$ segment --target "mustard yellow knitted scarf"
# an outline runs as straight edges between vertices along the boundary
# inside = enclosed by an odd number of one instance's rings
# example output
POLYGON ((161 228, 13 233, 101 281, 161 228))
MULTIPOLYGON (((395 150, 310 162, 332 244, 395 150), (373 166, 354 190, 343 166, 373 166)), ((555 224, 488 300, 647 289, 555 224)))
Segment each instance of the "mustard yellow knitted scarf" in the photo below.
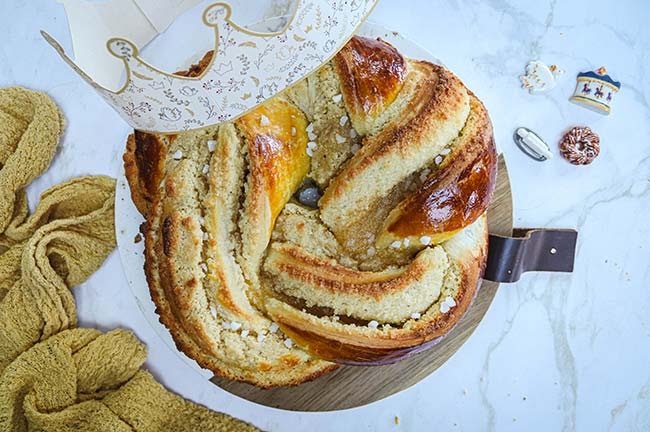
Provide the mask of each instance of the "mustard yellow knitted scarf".
POLYGON ((147 372, 140 369, 146 357, 146 348, 130 331, 116 330, 103 334, 99 330, 77 328, 76 308, 71 288, 81 283, 97 270, 115 246, 114 227, 114 179, 100 176, 76 178, 45 191, 35 211, 30 216, 24 188, 47 169, 52 159, 64 126, 63 116, 49 97, 41 93, 14 87, 0 89, 0 431, 253 431, 258 429, 240 421, 189 402, 167 391, 147 372))

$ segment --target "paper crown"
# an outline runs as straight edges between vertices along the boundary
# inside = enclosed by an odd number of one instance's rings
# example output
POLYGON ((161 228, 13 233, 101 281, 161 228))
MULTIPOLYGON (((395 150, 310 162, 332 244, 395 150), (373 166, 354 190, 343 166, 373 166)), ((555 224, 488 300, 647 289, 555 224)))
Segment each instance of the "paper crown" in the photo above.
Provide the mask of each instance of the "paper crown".
POLYGON ((378 0, 297 0, 297 6, 284 29, 275 33, 260 33, 249 31, 231 21, 232 8, 226 3, 215 3, 206 8, 203 14, 204 24, 215 29, 214 55, 207 69, 198 77, 183 77, 162 71, 142 60, 136 45, 124 38, 112 38, 106 43, 109 53, 123 61, 126 69, 126 81, 118 91, 112 91, 99 85, 67 56, 60 44, 45 32, 41 32, 46 41, 52 45, 64 60, 108 102, 129 125, 138 130, 159 133, 173 133, 205 127, 236 118, 295 83, 326 62, 350 39, 372 10, 378 0))

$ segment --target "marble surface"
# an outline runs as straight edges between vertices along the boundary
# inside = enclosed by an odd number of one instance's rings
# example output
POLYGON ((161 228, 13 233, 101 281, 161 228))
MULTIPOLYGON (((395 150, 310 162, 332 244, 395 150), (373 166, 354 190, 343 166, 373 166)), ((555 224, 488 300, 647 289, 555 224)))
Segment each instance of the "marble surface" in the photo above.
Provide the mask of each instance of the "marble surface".
MULTIPOLYGON (((608 1, 458 0, 397 2, 382 0, 370 19, 395 29, 427 48, 457 74, 487 105, 494 123, 497 142, 508 161, 513 188, 516 226, 577 228, 580 233, 574 274, 527 274, 516 285, 502 286, 485 318, 469 341, 438 371, 410 389, 369 406, 335 413, 295 413, 267 408, 233 397, 203 379, 163 344, 139 310, 127 284, 116 251, 96 274, 75 290, 81 324, 108 330, 119 326, 132 329, 149 347, 147 366, 163 384, 187 398, 244 419, 268 431, 419 430, 430 424, 442 430, 622 430, 650 430, 650 223, 650 116, 648 67, 650 60, 650 3, 643 0, 608 1), (605 65, 623 87, 614 102, 612 116, 604 117, 569 103, 576 73, 605 65), (591 166, 577 168, 560 159, 556 143, 564 131, 574 125, 589 125, 601 136, 602 152, 591 166), (548 94, 533 96, 520 89, 518 77, 532 58, 559 65, 568 71, 560 85, 548 94), (519 151, 512 141, 512 131, 519 126, 528 126, 550 143, 555 159, 538 164, 519 151)), ((0 47, 0 86, 21 85, 50 93, 65 113, 69 126, 51 169, 28 188, 32 205, 41 191, 54 184, 80 174, 118 175, 127 126, 58 58, 37 32, 44 28, 70 49, 66 18, 61 6, 54 1, 38 2, 3 0, 0 6, 0 26, 4 40, 0 47)), ((277 0, 246 8, 235 17, 251 22, 283 9, 283 0, 277 0)), ((254 0, 238 0, 250 6, 254 0)))

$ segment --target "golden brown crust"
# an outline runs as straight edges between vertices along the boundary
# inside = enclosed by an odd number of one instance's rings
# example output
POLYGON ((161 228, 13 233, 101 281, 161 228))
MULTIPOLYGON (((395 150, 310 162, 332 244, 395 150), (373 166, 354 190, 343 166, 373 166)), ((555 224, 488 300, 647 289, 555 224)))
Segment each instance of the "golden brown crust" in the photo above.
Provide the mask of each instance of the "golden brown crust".
MULTIPOLYGON (((338 325, 329 325, 313 318, 291 306, 272 301, 268 311, 280 325, 283 331, 315 357, 344 364, 380 364, 391 363, 423 349, 422 345, 446 335, 458 322, 469 308, 476 294, 487 258, 487 224, 485 214, 470 228, 473 232, 468 234, 461 242, 472 242, 473 248, 457 257, 460 279, 456 293, 453 297, 456 305, 445 314, 435 314, 432 319, 421 319, 408 328, 398 328, 388 331, 367 330, 361 331, 338 325)), ((436 302, 433 307, 439 307, 436 302)))
POLYGON ((386 42, 358 36, 354 36, 336 55, 334 63, 338 74, 341 78, 341 86, 346 105, 353 115, 360 117, 373 117, 382 112, 384 108, 394 101, 402 87, 406 76, 406 60, 394 47, 386 42))
MULTIPOLYGON (((133 202, 140 213, 146 217, 150 211, 156 193, 162 179, 167 149, 174 136, 167 136, 168 143, 164 142, 165 137, 135 130, 128 138, 126 150, 123 156, 125 175, 129 183, 133 202)), ((200 75, 209 64, 212 59, 213 51, 208 51, 197 64, 193 64, 188 70, 175 72, 176 76, 195 77, 200 75)))
POLYGON ((364 138, 364 150, 352 159, 341 174, 337 177, 338 183, 331 189, 334 193, 338 194, 345 183, 350 182, 366 168, 373 165, 382 157, 392 151, 400 151, 406 153, 418 142, 427 142, 428 132, 436 128, 438 122, 447 120, 455 112, 461 109, 466 90, 461 81, 450 72, 440 66, 425 62, 417 62, 425 77, 419 84, 413 98, 409 100, 408 104, 401 112, 405 115, 381 131, 377 136, 364 138))
MULTIPOLYGON (((152 298, 161 322, 169 329, 178 348, 217 375, 267 388, 283 385, 295 385, 336 369, 337 365, 307 357, 304 353, 297 355, 279 343, 287 353, 280 353, 266 361, 259 361, 256 367, 239 365, 236 357, 229 361, 220 350, 231 335, 222 335, 201 316, 196 314, 195 308, 211 278, 219 279, 222 268, 217 268, 202 281, 195 272, 203 242, 215 248, 215 239, 202 240, 200 225, 190 204, 200 198, 193 176, 191 159, 197 157, 194 149, 186 147, 180 160, 166 160, 169 147, 164 148, 150 159, 162 158, 161 176, 155 175, 137 157, 152 146, 137 133, 130 140, 124 162, 130 174, 128 178, 135 198, 145 205, 139 206, 148 219, 143 228, 145 234, 145 271, 152 298), (146 187, 149 183, 153 185, 150 190, 146 187)), ((261 201, 269 200, 276 213, 280 211, 306 172, 306 123, 303 113, 277 99, 268 105, 247 115, 239 121, 239 130, 249 145, 248 152, 257 162, 251 164, 251 177, 255 183, 259 181, 257 199, 261 201), (258 131, 262 114, 267 116, 274 132, 263 136, 258 131), (265 151, 264 143, 277 150, 275 155, 265 151), (295 160, 302 161, 303 169, 297 169, 295 160), (288 157, 286 150, 290 150, 296 154, 288 157), (296 136, 292 136, 292 128, 296 129, 296 136)), ((234 298, 230 286, 218 291, 216 299, 228 312, 234 321, 244 322, 251 317, 248 311, 234 298)), ((175 139, 165 141, 161 139, 152 142, 174 145, 175 139)), ((200 74, 200 68, 192 67, 193 74, 200 74)), ((250 224, 256 225, 257 219, 250 224)))
POLYGON ((496 182, 496 152, 490 119, 482 103, 472 96, 472 110, 466 126, 462 131, 455 149, 437 171, 430 175, 418 191, 410 195, 392 211, 386 225, 386 231, 394 238, 418 237, 426 235, 436 239, 435 244, 450 237, 439 235, 446 233, 454 233, 472 223, 487 210, 493 194, 496 182))
MULTIPOLYGON (((437 249, 438 255, 444 249, 450 263, 442 289, 416 306, 422 310, 422 319, 409 319, 410 314, 396 317, 392 328, 369 329, 353 315, 349 324, 338 324, 285 303, 290 293, 272 292, 259 278, 274 222, 308 170, 304 113, 279 96, 233 123, 246 151, 228 157, 246 159, 240 186, 227 188, 237 206, 230 213, 222 209, 227 203, 224 197, 218 198, 219 208, 210 207, 204 200, 214 200, 214 191, 230 183, 217 183, 214 178, 234 168, 226 163, 218 165, 205 148, 182 147, 188 160, 168 157, 178 145, 177 139, 136 132, 129 137, 124 163, 134 202, 145 218, 145 273, 160 321, 170 330, 177 348, 219 376, 268 388, 283 385, 296 385, 338 368, 330 361, 371 364, 394 361, 418 350, 425 344, 446 334, 463 315, 473 300, 485 260, 487 232, 484 216, 437 249), (281 340, 259 359, 252 359, 239 348, 252 352, 261 349, 247 333, 275 337, 264 330, 269 315, 296 344, 292 348, 281 340), (445 314, 438 310, 445 296, 452 296, 457 305, 445 314), (233 231, 215 225, 214 218, 229 218, 238 227, 233 231), (246 328, 246 335, 220 327, 233 321, 246 328), (206 250, 219 248, 220 256, 212 264, 206 250), (203 163, 208 171, 207 180, 200 180, 203 163), (242 288, 230 285, 241 279, 242 288), (225 274, 236 267, 238 274, 225 274), (222 267, 230 258, 231 268, 222 267), (212 236, 220 228, 222 235, 212 236)), ((467 117, 470 97, 461 82, 444 68, 424 62, 408 62, 392 47, 384 42, 355 37, 334 61, 341 80, 341 89, 350 117, 358 116, 368 129, 362 150, 351 159, 330 185, 322 202, 341 197, 363 171, 399 156, 413 161, 406 169, 407 175, 430 161, 436 153, 422 158, 420 153, 430 152, 431 140, 439 140, 437 151, 457 135, 467 117)), ((346 294, 380 302, 413 288, 416 284, 430 287, 432 262, 415 258, 400 271, 365 272, 303 253, 298 244, 289 248, 291 262, 274 269, 290 281, 306 282, 321 299, 346 294)), ((481 195, 485 201, 490 199, 489 174, 473 175, 476 166, 489 171, 493 146, 491 132, 481 118, 467 151, 448 158, 456 168, 442 169, 418 191, 433 196, 439 187, 450 189, 453 178, 460 187, 461 201, 475 182, 489 192, 481 195), (473 147, 488 146, 482 152, 473 147)), ((196 65, 178 75, 199 76, 212 59, 211 51, 196 65)), ((479 216, 482 203, 459 229, 479 216)), ((420 250, 419 257, 430 256, 434 249, 420 250)), ((272 267, 270 251, 265 266, 272 267)), ((445 228, 448 232, 456 226, 451 222, 445 228)))
POLYGON ((148 222, 145 231, 145 264, 144 268, 152 299, 156 307, 155 311, 159 316, 160 322, 168 328, 178 349, 196 361, 201 366, 224 378, 247 382, 263 388, 296 385, 316 378, 337 369, 338 365, 321 362, 291 373, 291 369, 296 366, 296 361, 286 356, 280 368, 276 365, 260 366, 261 375, 252 370, 247 371, 226 365, 211 355, 210 342, 212 338, 202 326, 188 325, 183 315, 186 305, 187 293, 179 292, 180 288, 174 282, 178 280, 174 274, 177 267, 176 258, 172 252, 173 248, 180 249, 178 230, 173 227, 179 222, 172 216, 161 217, 162 207, 158 206, 153 210, 152 221, 163 220, 169 227, 166 241, 158 241, 156 234, 160 231, 148 222))
POLYGON ((373 235, 365 230, 373 226, 366 223, 367 217, 365 210, 375 207, 411 174, 428 166, 439 153, 455 139, 465 123, 469 112, 470 99, 464 85, 455 75, 441 67, 427 62, 412 62, 411 80, 404 87, 403 92, 409 92, 406 96, 400 94, 399 98, 403 105, 396 111, 391 105, 390 110, 395 110, 393 118, 376 134, 364 137, 362 149, 350 159, 339 175, 332 180, 319 203, 322 218, 338 239, 353 248, 358 245, 354 251, 357 255, 371 246, 362 240, 373 235))
POLYGON ((304 114, 293 105, 286 101, 277 98, 269 101, 236 121, 237 126, 249 144, 248 152, 251 161, 250 166, 252 177, 256 182, 252 188, 266 191, 269 196, 269 202, 271 213, 271 225, 275 219, 309 170, 309 158, 306 152, 308 139, 306 131, 307 122, 304 114))
POLYGON ((166 155, 166 145, 161 141, 162 137, 155 135, 137 131, 128 136, 126 150, 123 156, 125 174, 130 186, 131 194, 134 203, 141 214, 146 217, 150 210, 156 193, 162 178, 164 163, 166 155))
POLYGON ((290 277, 302 281, 305 285, 313 284, 334 295, 355 295, 367 298, 381 299, 391 294, 405 290, 416 280, 421 278, 428 272, 427 261, 414 259, 407 268, 398 270, 392 269, 381 272, 360 271, 348 268, 332 260, 324 259, 310 255, 301 248, 290 244, 276 245, 271 251, 267 260, 267 265, 276 267, 278 271, 290 277), (273 261, 280 261, 276 266, 273 261))

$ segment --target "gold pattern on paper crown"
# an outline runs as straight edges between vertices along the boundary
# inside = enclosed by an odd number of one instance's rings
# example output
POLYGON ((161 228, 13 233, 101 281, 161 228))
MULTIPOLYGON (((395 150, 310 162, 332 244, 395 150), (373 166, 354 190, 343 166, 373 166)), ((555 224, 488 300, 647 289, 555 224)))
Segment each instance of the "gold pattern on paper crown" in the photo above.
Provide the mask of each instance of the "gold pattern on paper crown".
POLYGON ((52 45, 66 62, 78 73, 135 129, 160 133, 172 133, 205 127, 236 118, 295 83, 330 59, 352 36, 370 13, 378 0, 297 0, 297 6, 284 29, 275 33, 260 33, 250 31, 231 22, 232 8, 226 3, 213 3, 203 13, 203 23, 214 29, 215 40, 213 60, 200 77, 184 77, 161 71, 140 58, 138 48, 126 38, 112 38, 106 43, 109 53, 123 61, 127 72, 125 85, 115 92, 102 87, 80 69, 65 53, 61 46, 48 33, 42 32, 43 37, 52 45))

